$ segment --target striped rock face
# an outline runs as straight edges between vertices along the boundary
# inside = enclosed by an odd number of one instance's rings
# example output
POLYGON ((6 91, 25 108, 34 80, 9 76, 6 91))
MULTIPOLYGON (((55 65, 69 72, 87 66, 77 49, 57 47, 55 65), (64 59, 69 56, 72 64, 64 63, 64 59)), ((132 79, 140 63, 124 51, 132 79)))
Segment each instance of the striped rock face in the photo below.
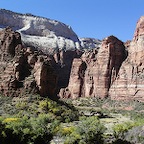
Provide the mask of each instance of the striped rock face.
POLYGON ((38 93, 42 96, 47 96, 51 98, 52 98, 56 95, 57 83, 57 76, 53 67, 50 59, 48 56, 29 47, 24 48, 22 45, 20 33, 12 31, 10 28, 6 28, 1 31, 0 32, 0 93, 1 93, 6 96, 15 96, 24 95, 30 93, 38 93))
POLYGON ((72 66, 69 84, 67 88, 60 91, 60 97, 69 97, 73 98, 82 97, 101 97, 99 98, 109 97, 116 100, 133 100, 144 101, 144 17, 141 17, 137 24, 133 40, 127 44, 127 49, 123 43, 115 37, 111 36, 103 40, 102 44, 99 49, 94 52, 94 50, 83 54, 80 59, 74 59, 72 66))
POLYGON ((144 101, 144 17, 141 17, 137 24, 133 39, 129 46, 128 51, 128 56, 124 63, 122 65, 119 72, 118 76, 116 80, 113 84, 109 92, 112 99, 134 99, 142 101, 144 101))
MULTIPOLYGON (((99 50, 97 49, 93 49, 93 50, 89 52, 85 52, 81 57, 81 58, 74 59, 72 66, 70 78, 68 87, 64 93, 63 91, 64 94, 68 93, 70 98, 70 92, 72 98, 83 97, 98 97, 103 98, 109 96, 109 91, 111 87, 111 86, 116 79, 118 75, 121 66, 127 55, 126 52, 124 44, 114 36, 110 36, 103 40, 102 44, 99 50)), ((63 96, 66 97, 68 96, 63 96)))

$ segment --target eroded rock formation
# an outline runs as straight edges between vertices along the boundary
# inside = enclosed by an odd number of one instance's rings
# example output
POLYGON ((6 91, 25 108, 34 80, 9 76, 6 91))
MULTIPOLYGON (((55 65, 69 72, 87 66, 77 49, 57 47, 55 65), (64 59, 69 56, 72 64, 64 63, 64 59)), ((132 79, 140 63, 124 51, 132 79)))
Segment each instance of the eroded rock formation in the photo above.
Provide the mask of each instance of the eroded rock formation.
MULTIPOLYGON (((70 91, 71 95, 72 98, 83 97, 99 97, 103 98, 108 96, 109 89, 116 78, 117 76, 122 63, 125 59, 127 55, 125 48, 122 42, 115 37, 111 36, 103 40, 102 45, 100 49, 93 49, 92 51, 84 53, 81 57, 81 58, 74 59, 72 68, 71 73, 71 75, 67 91, 70 91)), ((63 96, 66 97, 68 96, 63 96)))
POLYGON ((136 99, 142 101, 144 101, 144 17, 141 17, 137 24, 133 39, 128 48, 128 57, 122 65, 121 67, 117 78, 111 87, 111 89, 109 93, 112 99, 136 99))
POLYGON ((67 49, 55 49, 51 55, 45 54, 41 51, 36 51, 35 48, 28 47, 24 47, 21 41, 21 37, 19 33, 13 31, 8 27, 0 32, 0 90, 4 95, 9 96, 17 96, 23 93, 38 93, 42 96, 48 96, 52 98, 58 94, 62 98, 96 97, 104 98, 106 97, 110 97, 117 100, 122 99, 128 100, 133 99, 144 101, 144 32, 144 17, 141 17, 137 24, 133 40, 131 41, 127 41, 125 44, 117 38, 113 36, 109 36, 97 45, 97 41, 90 39, 83 39, 83 43, 86 47, 91 45, 91 49, 84 49, 82 50, 65 48, 67 49), (88 41, 90 43, 84 43, 88 41), (92 47, 92 42, 94 47, 92 47))
POLYGON ((71 72, 70 79, 68 87, 60 91, 60 97, 69 97, 73 98, 84 97, 98 97, 102 98, 107 97, 111 97, 111 99, 122 100, 122 99, 129 100, 133 99, 137 100, 144 101, 144 44, 144 17, 141 17, 137 24, 133 40, 125 43, 125 44, 113 36, 108 37, 103 40, 102 44, 99 49, 94 49, 90 52, 86 52, 78 59, 74 59, 71 72))
POLYGON ((50 58, 41 53, 40 53, 29 47, 24 49, 21 43, 21 37, 19 33, 13 31, 8 27, 0 32, 0 44, 1 42, 0 51, 0 92, 7 96, 17 96, 23 93, 29 93, 33 92, 38 93, 43 96, 48 96, 52 98, 52 97, 56 95, 57 83, 57 76, 53 67, 51 64, 50 58))

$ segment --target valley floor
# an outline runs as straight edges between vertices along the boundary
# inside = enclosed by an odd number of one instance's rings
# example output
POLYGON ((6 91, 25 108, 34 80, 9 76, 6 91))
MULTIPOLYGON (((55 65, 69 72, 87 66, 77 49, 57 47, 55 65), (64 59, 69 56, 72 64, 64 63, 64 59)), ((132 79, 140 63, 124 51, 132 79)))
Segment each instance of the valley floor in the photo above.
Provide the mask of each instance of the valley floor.
POLYGON ((13 142, 21 144, 30 144, 30 143, 34 144, 41 143, 45 144, 49 143, 54 144, 76 144, 74 143, 83 144, 122 144, 143 144, 144 138, 144 120, 143 116, 144 112, 144 103, 136 101, 113 101, 109 99, 86 98, 82 98, 73 100, 69 99, 63 99, 55 101, 35 95, 28 95, 23 97, 8 97, 0 96, 0 140, 2 144, 12 144, 13 142))

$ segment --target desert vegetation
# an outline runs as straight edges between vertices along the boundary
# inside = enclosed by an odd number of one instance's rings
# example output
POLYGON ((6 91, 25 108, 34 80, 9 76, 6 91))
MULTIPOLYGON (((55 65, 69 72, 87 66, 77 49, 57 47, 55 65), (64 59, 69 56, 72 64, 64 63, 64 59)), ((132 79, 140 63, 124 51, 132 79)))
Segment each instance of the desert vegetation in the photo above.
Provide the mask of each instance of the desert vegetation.
POLYGON ((93 143, 98 144, 115 144, 124 143, 128 144, 139 143, 143 142, 144 138, 144 135, 142 130, 144 122, 143 113, 144 104, 140 102, 136 101, 127 102, 117 101, 113 101, 109 99, 86 98, 82 98, 74 100, 66 99, 68 100, 57 100, 55 101, 48 98, 44 98, 37 95, 30 95, 18 97, 5 97, 1 95, 0 98, 0 140, 2 144, 37 144, 41 143, 45 144, 50 143, 78 144, 89 144, 93 143), (140 133, 137 135, 135 134, 138 129, 140 133))
POLYGON ((43 98, 37 95, 33 96, 30 95, 26 97, 17 98, 19 97, 10 98, 12 97, 5 97, 1 96, 0 99, 1 99, 1 103, 0 110, 1 108, 0 127, 1 128, 0 135, 0 139, 1 143, 5 144, 6 143, 12 144, 13 143, 49 143, 59 128, 60 123, 68 123, 75 120, 78 120, 78 112, 73 106, 69 104, 69 105, 64 102, 60 101, 55 102, 47 98, 43 98))

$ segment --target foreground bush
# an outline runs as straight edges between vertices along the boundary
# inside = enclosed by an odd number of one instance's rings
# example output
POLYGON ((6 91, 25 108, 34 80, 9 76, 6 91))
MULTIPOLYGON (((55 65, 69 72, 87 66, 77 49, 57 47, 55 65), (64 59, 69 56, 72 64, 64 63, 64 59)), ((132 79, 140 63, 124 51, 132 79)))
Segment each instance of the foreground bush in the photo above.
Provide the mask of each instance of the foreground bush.
POLYGON ((98 117, 83 117, 77 126, 65 127, 63 128, 61 133, 65 138, 65 144, 72 144, 76 143, 83 144, 93 144, 91 143, 98 144, 102 144, 103 142, 103 134, 105 130, 105 127, 99 123, 101 122, 96 118, 98 117))
POLYGON ((51 113, 55 115, 57 119, 61 121, 62 122, 70 122, 76 120, 78 120, 79 116, 79 114, 77 110, 75 109, 73 105, 68 104, 61 101, 53 101, 49 99, 44 99, 46 100, 39 101, 39 111, 43 112, 44 113, 51 113))
POLYGON ((0 132, 0 140, 1 144, 30 144, 28 143, 35 144, 41 144, 39 143, 45 144, 50 143, 48 142, 52 139, 55 132, 59 124, 59 122, 54 120, 51 122, 48 115, 42 115, 36 118, 29 118, 25 116, 22 118, 11 118, 1 119, 0 124, 1 131, 0 132))
POLYGON ((2 100, 0 107, 2 109, 1 113, 0 124, 0 144, 45 144, 49 143, 59 128, 59 123, 64 122, 71 122, 79 119, 78 111, 75 109, 73 105, 60 101, 61 100, 54 101, 50 99, 38 96, 39 95, 29 95, 31 96, 21 97, 16 97, 7 99, 1 95, 0 99, 2 100))

